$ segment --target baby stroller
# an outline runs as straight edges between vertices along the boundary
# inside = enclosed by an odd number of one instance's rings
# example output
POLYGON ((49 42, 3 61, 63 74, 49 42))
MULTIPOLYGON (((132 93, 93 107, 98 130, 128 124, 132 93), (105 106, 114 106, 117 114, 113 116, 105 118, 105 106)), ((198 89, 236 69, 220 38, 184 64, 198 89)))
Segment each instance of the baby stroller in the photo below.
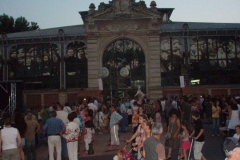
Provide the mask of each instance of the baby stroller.
POLYGON ((124 155, 124 160, 136 160, 135 156, 134 156, 132 148, 130 151, 125 150, 127 149, 126 148, 128 144, 126 144, 122 150, 124 155))
POLYGON ((226 157, 228 157, 230 150, 231 152, 234 148, 239 147, 240 147, 240 143, 238 139, 232 137, 228 137, 224 140, 223 145, 223 150, 225 154, 226 157))

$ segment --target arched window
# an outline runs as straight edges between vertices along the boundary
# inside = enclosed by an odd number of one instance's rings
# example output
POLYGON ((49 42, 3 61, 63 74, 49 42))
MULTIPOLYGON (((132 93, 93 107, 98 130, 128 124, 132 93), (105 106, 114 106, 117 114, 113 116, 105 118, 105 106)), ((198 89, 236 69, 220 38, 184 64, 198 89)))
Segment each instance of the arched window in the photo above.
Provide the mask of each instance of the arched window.
POLYGON ((139 85, 140 87, 141 85, 142 91, 145 91, 145 81, 146 77, 145 70, 145 56, 143 51, 141 47, 136 43, 130 40, 124 39, 120 39, 122 40, 117 40, 110 44, 108 46, 105 51, 103 55, 102 63, 103 67, 109 68, 108 69, 110 73, 109 76, 104 79, 104 88, 107 90, 112 89, 113 92, 116 92, 120 90, 133 89, 136 91, 136 87, 137 89, 139 85), (123 67, 127 72, 121 75, 120 71, 123 67))
POLYGON ((54 89, 59 89, 60 75, 60 53, 57 44, 43 43, 45 44, 24 44, 16 46, 13 46, 10 50, 8 57, 8 80, 23 80, 24 84, 24 89, 28 90, 29 89, 41 89, 45 88, 54 89))
POLYGON ((65 66, 66 84, 66 88, 87 88, 88 86, 88 70, 87 63, 86 46, 83 42, 79 42, 75 41, 77 42, 69 43, 66 48, 65 58, 65 66))
POLYGON ((161 40, 161 46, 160 44, 161 50, 160 54, 161 60, 161 72, 162 86, 166 86, 170 85, 171 86, 175 85, 179 85, 179 77, 181 74, 181 66, 183 63, 183 44, 181 40, 177 38, 173 38, 171 37, 169 38, 165 38, 161 40))

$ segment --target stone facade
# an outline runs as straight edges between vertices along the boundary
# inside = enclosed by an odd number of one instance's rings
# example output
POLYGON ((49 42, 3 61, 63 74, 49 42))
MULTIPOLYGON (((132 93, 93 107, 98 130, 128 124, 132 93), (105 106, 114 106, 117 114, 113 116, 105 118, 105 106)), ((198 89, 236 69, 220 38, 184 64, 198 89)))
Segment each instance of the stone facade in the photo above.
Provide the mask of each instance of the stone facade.
MULTIPOLYGON (((96 10, 95 4, 90 4, 88 11, 83 11, 79 12, 83 20, 84 24, 75 26, 60 27, 51 29, 5 34, 0 35, 0 81, 22 80, 24 84, 48 86, 40 88, 28 88, 23 90, 23 105, 28 107, 35 106, 49 106, 53 102, 60 101, 61 104, 68 102, 72 104, 81 90, 98 90, 98 81, 99 71, 103 66, 103 58, 107 48, 111 44, 119 40, 129 40, 137 44, 143 51, 145 58, 145 75, 142 76, 145 82, 145 88, 147 96, 152 100, 163 96, 167 97, 173 94, 181 96, 191 94, 197 96, 203 94, 207 95, 226 94, 240 94, 240 84, 236 75, 240 75, 240 24, 225 24, 193 22, 171 22, 170 17, 174 8, 157 8, 156 4, 153 0, 148 8, 144 1, 135 2, 135 0, 113 0, 106 4, 101 2, 96 10), (59 70, 55 74, 44 76, 43 74, 39 77, 35 75, 29 77, 25 76, 11 79, 10 69, 11 65, 16 68, 12 63, 11 56, 12 50, 15 49, 15 54, 20 54, 16 51, 21 47, 25 47, 26 53, 25 59, 32 48, 39 47, 37 52, 41 53, 47 50, 58 54, 57 66, 59 70), (75 50, 74 60, 78 57, 79 48, 84 48, 84 55, 86 49, 87 61, 87 66, 84 84, 80 82, 83 76, 79 68, 83 63, 76 63, 76 71, 68 71, 76 74, 73 76, 68 74, 66 69, 67 65, 68 53, 69 48, 75 50), (235 45, 231 53, 236 56, 229 57, 225 56, 224 63, 226 68, 210 68, 210 62, 220 62, 219 57, 215 58, 208 56, 213 53, 208 49, 215 46, 215 53, 217 44, 229 48, 229 42, 235 45), (212 76, 208 82, 206 79, 205 84, 190 86, 188 81, 186 88, 180 88, 179 79, 180 75, 185 76, 185 80, 189 81, 193 78, 212 76), (189 56, 192 53, 198 53, 199 51, 206 56, 201 59, 189 56), (186 75, 189 70, 194 71, 195 75, 186 75), (52 50, 54 44, 56 50, 52 50), (216 80, 220 83, 215 84, 216 80), (207 68, 204 64, 208 64, 207 68), (228 78, 228 75, 233 77, 228 78)), ((229 55, 228 50, 225 49, 225 55, 229 55)), ((55 64, 48 65, 54 67, 55 64)))
POLYGON ((159 30, 163 22, 163 13, 157 10, 156 6, 153 5, 149 10, 143 1, 138 3, 128 1, 120 0, 119 1, 115 0, 108 5, 101 3, 99 6, 99 10, 95 10, 95 6, 92 4, 90 5, 90 9, 88 13, 84 12, 79 12, 82 16, 86 30, 87 37, 88 51, 88 60, 89 78, 88 80, 89 88, 97 88, 98 86, 96 79, 98 75, 99 70, 102 66, 101 62, 102 60, 102 56, 106 48, 110 43, 119 39, 128 39, 133 41, 138 44, 143 50, 145 54, 146 59, 146 90, 148 94, 150 99, 156 98, 162 95, 160 87, 161 82, 160 61, 160 45, 160 34, 159 30))

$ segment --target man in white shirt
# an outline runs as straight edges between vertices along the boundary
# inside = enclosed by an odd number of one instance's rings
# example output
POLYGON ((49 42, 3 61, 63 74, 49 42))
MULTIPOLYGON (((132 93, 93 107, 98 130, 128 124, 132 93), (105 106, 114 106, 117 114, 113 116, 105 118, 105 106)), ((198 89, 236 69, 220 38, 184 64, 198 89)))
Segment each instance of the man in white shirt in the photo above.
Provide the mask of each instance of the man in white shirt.
POLYGON ((125 104, 125 99, 123 99, 120 105, 120 111, 122 118, 121 125, 120 123, 121 128, 121 132, 126 132, 126 114, 127 116, 126 108, 124 104, 125 104))
POLYGON ((170 99, 171 101, 171 105, 174 106, 175 109, 178 109, 177 103, 174 98, 175 97, 171 97, 170 99))
POLYGON ((161 100, 162 111, 166 110, 165 109, 165 105, 166 101, 164 98, 162 99, 161 100))
POLYGON ((97 107, 97 111, 99 109, 99 105, 96 97, 94 97, 94 103, 93 104, 97 107))
POLYGON ((69 105, 70 104, 66 103, 63 109, 63 111, 68 112, 66 113, 71 113, 72 111, 72 110, 69 105))
MULTIPOLYGON (((56 118, 58 118, 62 120, 65 125, 69 124, 68 123, 68 113, 64 111, 63 112, 63 107, 58 101, 57 104, 57 114, 56 118)), ((61 141, 62 149, 61 153, 62 159, 65 159, 67 151, 67 147, 66 140, 65 138, 61 137, 61 141)))
POLYGON ((49 107, 49 112, 50 112, 54 110, 56 109, 54 109, 55 103, 51 103, 53 104, 49 107))
POLYGON ((97 107, 94 103, 93 105, 93 101, 92 99, 88 105, 89 109, 93 110, 94 114, 95 115, 97 111, 97 107))

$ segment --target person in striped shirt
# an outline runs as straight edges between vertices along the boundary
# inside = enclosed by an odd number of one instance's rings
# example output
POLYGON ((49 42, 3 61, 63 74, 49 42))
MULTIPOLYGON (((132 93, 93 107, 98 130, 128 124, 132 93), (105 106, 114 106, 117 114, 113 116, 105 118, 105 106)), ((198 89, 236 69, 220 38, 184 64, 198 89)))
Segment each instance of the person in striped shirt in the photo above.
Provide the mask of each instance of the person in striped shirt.
POLYGON ((112 105, 110 109, 111 113, 110 120, 110 130, 111 140, 111 144, 110 148, 105 152, 111 151, 118 150, 120 145, 118 133, 119 127, 119 123, 121 122, 122 118, 122 116, 116 112, 116 110, 115 106, 112 105), (115 149, 113 149, 114 147, 115 145, 115 149))

